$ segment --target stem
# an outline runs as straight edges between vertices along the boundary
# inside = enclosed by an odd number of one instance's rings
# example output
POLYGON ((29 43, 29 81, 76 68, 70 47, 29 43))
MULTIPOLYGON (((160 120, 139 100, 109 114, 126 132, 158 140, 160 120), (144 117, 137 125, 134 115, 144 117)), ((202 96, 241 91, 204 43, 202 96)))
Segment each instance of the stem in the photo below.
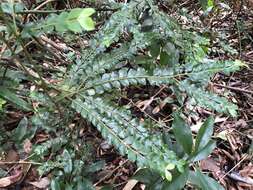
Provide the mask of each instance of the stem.
MULTIPOLYGON (((55 13, 57 14, 63 12, 70 11, 73 9, 64 9, 60 10, 27 10, 16 12, 16 14, 48 14, 55 13)), ((113 12, 118 10, 118 9, 102 8, 100 9, 96 9, 96 11, 113 11, 113 12)))
POLYGON ((43 164, 38 162, 24 161, 10 162, 0 161, 0 165, 13 164, 30 164, 37 165, 41 165, 43 164))

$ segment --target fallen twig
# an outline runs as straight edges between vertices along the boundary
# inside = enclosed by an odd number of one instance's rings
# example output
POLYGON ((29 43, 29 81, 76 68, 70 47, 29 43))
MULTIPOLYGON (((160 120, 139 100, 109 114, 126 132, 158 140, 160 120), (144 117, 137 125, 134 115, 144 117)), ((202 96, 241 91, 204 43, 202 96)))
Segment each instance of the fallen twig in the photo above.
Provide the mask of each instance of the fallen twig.
POLYGON ((232 90, 241 92, 251 94, 253 94, 253 91, 248 90, 236 87, 233 87, 219 84, 215 83, 211 83, 215 86, 220 87, 232 90))

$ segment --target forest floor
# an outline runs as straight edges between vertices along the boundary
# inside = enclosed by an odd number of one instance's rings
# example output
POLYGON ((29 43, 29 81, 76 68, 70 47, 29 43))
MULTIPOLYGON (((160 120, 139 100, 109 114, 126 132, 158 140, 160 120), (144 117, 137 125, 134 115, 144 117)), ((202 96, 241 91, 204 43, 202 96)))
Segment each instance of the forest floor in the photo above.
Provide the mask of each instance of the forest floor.
MULTIPOLYGON (((233 102, 238 105, 239 110, 238 117, 234 118, 229 117, 219 114, 213 114, 204 109, 196 108, 197 117, 188 118, 190 123, 195 123, 192 127, 192 131, 197 130, 207 115, 215 115, 215 127, 214 138, 217 139, 217 146, 211 155, 206 159, 200 162, 201 170, 209 172, 211 176, 219 181, 226 189, 233 190, 253 190, 253 164, 252 160, 253 152, 253 7, 244 5, 240 6, 236 5, 231 7, 231 11, 222 12, 202 18, 201 10, 195 8, 192 3, 186 1, 183 3, 178 2, 174 9, 170 9, 167 4, 160 3, 160 7, 169 14, 177 18, 180 23, 186 28, 190 28, 206 35, 211 39, 211 46, 210 57, 220 59, 237 59, 241 60, 247 65, 244 69, 229 76, 221 74, 217 74, 209 84, 209 89, 216 93, 227 97, 233 102), (190 10, 191 19, 180 16, 176 13, 178 7, 190 10)), ((82 135, 91 146, 95 147, 92 154, 98 159, 106 160, 106 164, 102 171, 96 172, 96 180, 95 184, 97 187, 108 184, 116 184, 117 188, 127 190, 136 189, 144 189, 144 186, 130 179, 136 170, 136 166, 125 158, 119 155, 116 150, 107 143, 93 127, 83 122, 85 128, 82 132, 82 135)), ((164 120, 168 119, 170 110, 164 105, 160 105, 156 102, 147 106, 143 109, 146 100, 154 96, 162 99, 170 95, 165 87, 159 88, 144 88, 125 89, 125 95, 118 100, 122 104, 127 104, 131 105, 133 112, 137 117, 141 118, 147 115, 155 120, 164 120), (132 94, 140 94, 137 98, 132 94)), ((23 180, 23 184, 14 188, 26 190, 39 189, 31 182, 38 181, 38 175, 33 167, 27 173, 23 180)), ((5 126, 13 129, 17 122, 24 115, 18 113, 12 113, 15 117, 9 117, 8 123, 5 126)), ((9 150, 8 157, 5 161, 13 161, 18 160, 19 156, 15 150, 9 150)), ((50 134, 41 133, 36 135, 36 143, 42 142, 49 138, 50 134)), ((55 44, 62 44, 58 40, 55 44)), ((10 168, 7 164, 4 168, 10 168)))

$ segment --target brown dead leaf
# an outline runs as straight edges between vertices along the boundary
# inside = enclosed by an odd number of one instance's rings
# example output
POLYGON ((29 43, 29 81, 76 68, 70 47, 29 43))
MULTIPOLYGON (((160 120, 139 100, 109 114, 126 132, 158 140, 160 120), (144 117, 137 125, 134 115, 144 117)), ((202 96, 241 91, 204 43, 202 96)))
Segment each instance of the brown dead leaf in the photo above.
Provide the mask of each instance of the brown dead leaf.
POLYGON ((251 163, 248 164, 248 165, 241 170, 240 171, 239 173, 243 176, 246 177, 244 176, 249 176, 253 178, 253 164, 251 163))
POLYGON ((26 139, 24 142, 23 148, 26 153, 29 154, 32 150, 32 144, 29 139, 26 139))
POLYGON ((131 179, 131 181, 130 179, 124 187, 123 190, 131 190, 135 187, 138 182, 137 180, 131 179))
POLYGON ((150 106, 150 105, 153 101, 155 99, 151 98, 150 99, 142 101, 138 101, 136 104, 136 105, 142 112, 145 111, 148 106, 150 106))
MULTIPOLYGON (((201 160, 200 163, 200 168, 203 170, 207 170, 211 172, 214 177, 214 178, 218 179, 222 179, 221 178, 223 175, 222 169, 221 171, 219 164, 220 165, 218 162, 211 158, 206 158, 208 159, 201 160)), ((223 184, 226 182, 222 181, 223 184)))
POLYGON ((203 170, 207 170, 212 172, 216 172, 220 170, 219 165, 218 167, 218 163, 211 158, 206 158, 208 159, 201 160, 200 163, 200 168, 203 170))
POLYGON ((23 174, 21 170, 15 169, 14 172, 14 174, 10 176, 6 177, 0 179, 0 188, 8 187, 9 186, 16 183, 17 182, 22 178, 22 174, 23 174))
POLYGON ((50 182, 49 178, 47 177, 43 177, 45 178, 41 178, 40 180, 32 182, 27 182, 30 184, 40 189, 45 189, 49 186, 50 182))
POLYGON ((17 152, 14 150, 12 149, 8 151, 7 154, 3 159, 4 160, 0 160, 0 168, 4 169, 8 169, 9 167, 9 165, 6 165, 5 162, 15 162, 19 160, 19 156, 17 152))
POLYGON ((36 140, 35 144, 41 143, 47 141, 49 139, 49 135, 47 134, 39 133, 41 134, 36 134, 36 140))
POLYGON ((162 102, 153 109, 152 114, 156 114, 160 112, 160 110, 162 110, 166 104, 166 102, 162 101, 164 102, 162 102))
POLYGON ((18 151, 13 150, 9 150, 6 157, 5 162, 14 162, 19 160, 19 156, 17 152, 18 151))

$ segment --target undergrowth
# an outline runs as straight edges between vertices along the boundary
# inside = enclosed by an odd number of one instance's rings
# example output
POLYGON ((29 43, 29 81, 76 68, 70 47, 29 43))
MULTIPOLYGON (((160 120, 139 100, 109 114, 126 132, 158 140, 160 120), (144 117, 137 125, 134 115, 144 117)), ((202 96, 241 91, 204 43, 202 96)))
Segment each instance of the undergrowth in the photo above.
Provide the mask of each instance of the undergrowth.
POLYGON ((101 161, 96 161, 90 166, 89 153, 90 149, 86 142, 80 140, 78 132, 81 126, 76 125, 77 118, 81 117, 94 126, 108 142, 114 146, 120 154, 125 156, 142 169, 137 172, 135 178, 146 184, 146 189, 181 189, 188 183, 203 189, 223 189, 219 184, 199 170, 197 162, 207 157, 215 147, 215 141, 211 139, 213 131, 214 119, 210 116, 203 124, 194 140, 191 130, 186 121, 187 115, 182 111, 186 101, 190 110, 197 106, 216 112, 236 117, 237 113, 237 106, 225 98, 208 91, 208 84, 210 80, 216 73, 220 72, 227 75, 240 69, 243 64, 237 60, 218 61, 208 58, 209 40, 196 32, 182 29, 176 21, 163 12, 150 0, 145 1, 135 0, 128 3, 107 3, 111 8, 108 12, 109 18, 95 30, 95 20, 100 21, 105 13, 97 12, 92 8, 78 8, 71 10, 52 13, 45 17, 43 13, 35 13, 44 16, 35 17, 32 22, 28 22, 22 15, 33 14, 21 3, 1 3, 0 16, 1 27, 0 36, 2 48, 0 71, 1 82, 0 87, 0 112, 8 114, 11 109, 21 110, 26 116, 19 123, 17 128, 0 133, 0 139, 3 151, 12 146, 5 141, 10 138, 18 150, 22 151, 22 145, 26 139, 33 140, 37 133, 45 132, 52 134, 51 139, 34 145, 26 160, 38 166, 39 175, 44 176, 51 172, 53 177, 51 181, 51 189, 93 189, 91 173, 95 172, 103 168, 105 163, 101 161), (133 115, 127 106, 119 106, 114 100, 119 98, 118 94, 131 86, 166 86, 174 95, 173 122, 164 124, 155 123, 149 120, 143 121, 133 115), (60 52, 60 58, 43 44, 41 40, 46 34, 68 39, 75 39, 87 34, 90 36, 88 46, 81 45, 79 52, 71 50, 60 52), (55 66, 51 64, 43 64, 50 61, 57 57, 60 64, 55 66), (162 130, 164 125, 168 125, 171 130, 162 130), (162 125, 155 130, 149 126, 162 125), (26 45, 31 42, 33 46, 26 45))

